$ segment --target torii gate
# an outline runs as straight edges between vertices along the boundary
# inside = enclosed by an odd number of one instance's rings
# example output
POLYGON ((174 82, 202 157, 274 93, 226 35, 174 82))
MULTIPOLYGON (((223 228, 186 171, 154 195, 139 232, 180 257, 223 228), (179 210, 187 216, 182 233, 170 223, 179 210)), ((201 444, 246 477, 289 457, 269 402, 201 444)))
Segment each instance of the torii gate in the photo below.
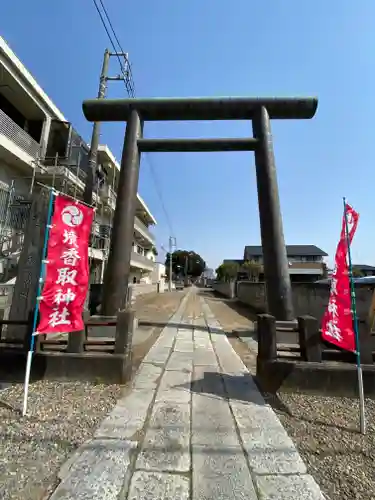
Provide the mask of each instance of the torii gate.
POLYGON ((225 151, 254 151, 256 170, 259 211, 264 264, 264 271, 269 312, 279 320, 290 320, 294 318, 291 287, 283 230, 270 123, 270 119, 311 119, 315 114, 318 103, 317 98, 272 98, 227 97, 223 98, 149 98, 112 100, 96 99, 84 101, 83 110, 86 119, 93 122, 110 122, 119 121, 127 123, 122 155, 116 207, 114 216, 111 246, 105 275, 102 305, 102 314, 108 316, 116 315, 118 310, 124 307, 126 298, 130 271, 130 262, 140 163, 140 153, 145 152, 202 152, 225 151), (143 139, 143 125, 145 121, 182 121, 185 120, 252 120, 253 138, 185 139, 143 139))

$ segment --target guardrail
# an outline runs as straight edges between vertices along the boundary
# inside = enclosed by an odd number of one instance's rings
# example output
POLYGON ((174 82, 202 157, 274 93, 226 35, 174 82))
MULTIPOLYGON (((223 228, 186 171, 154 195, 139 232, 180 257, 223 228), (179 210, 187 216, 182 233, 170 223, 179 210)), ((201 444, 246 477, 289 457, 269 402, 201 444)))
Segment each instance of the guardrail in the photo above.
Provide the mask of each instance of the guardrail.
POLYGON ((36 141, 30 136, 19 126, 5 113, 0 109, 0 134, 2 134, 10 140, 15 144, 21 149, 31 156, 36 159, 40 150, 40 144, 36 141))

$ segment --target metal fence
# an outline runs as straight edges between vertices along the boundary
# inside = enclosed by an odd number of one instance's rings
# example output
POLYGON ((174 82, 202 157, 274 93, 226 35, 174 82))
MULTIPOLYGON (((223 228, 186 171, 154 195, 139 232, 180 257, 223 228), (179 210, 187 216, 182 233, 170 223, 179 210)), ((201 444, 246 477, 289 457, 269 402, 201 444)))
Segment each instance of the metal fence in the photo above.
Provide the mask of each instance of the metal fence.
POLYGON ((15 144, 21 149, 27 153, 35 159, 37 158, 40 150, 40 144, 31 137, 6 114, 0 109, 0 134, 2 134, 10 140, 15 144))
POLYGON ((29 218, 31 206, 31 202, 22 195, 18 194, 15 189, 15 183, 13 182, 9 190, 0 186, 0 254, 1 264, 0 280, 9 279, 12 277, 9 273, 10 267, 16 265, 16 262, 12 262, 12 256, 19 256, 23 247, 26 225, 29 218))

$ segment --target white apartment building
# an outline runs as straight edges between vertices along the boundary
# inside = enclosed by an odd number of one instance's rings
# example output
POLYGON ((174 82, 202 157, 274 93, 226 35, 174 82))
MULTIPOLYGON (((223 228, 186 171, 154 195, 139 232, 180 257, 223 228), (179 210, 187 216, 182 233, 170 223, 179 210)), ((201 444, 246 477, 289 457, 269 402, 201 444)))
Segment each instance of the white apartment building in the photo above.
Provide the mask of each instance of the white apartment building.
MULTIPOLYGON (((3 39, 0 36, 0 281, 7 281, 16 275, 18 258, 22 247, 24 231, 30 207, 30 195, 44 185, 52 185, 62 192, 80 198, 83 194, 88 161, 89 147, 50 99, 3 39)), ((98 283, 102 280, 110 243, 112 221, 116 202, 116 190, 121 166, 107 146, 101 145, 98 152, 98 161, 99 171, 94 198, 96 210, 89 253, 90 261, 91 281, 98 283)), ((155 238, 149 229, 156 221, 142 198, 137 194, 138 200, 134 225, 134 238, 131 259, 131 281, 151 283, 155 257, 155 238)))

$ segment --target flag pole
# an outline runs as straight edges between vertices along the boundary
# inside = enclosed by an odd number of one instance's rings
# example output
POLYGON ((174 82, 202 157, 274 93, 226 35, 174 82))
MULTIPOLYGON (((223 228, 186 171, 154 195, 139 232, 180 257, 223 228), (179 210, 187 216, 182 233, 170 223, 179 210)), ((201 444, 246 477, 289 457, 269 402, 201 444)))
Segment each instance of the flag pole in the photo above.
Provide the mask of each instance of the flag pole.
POLYGON ((360 407, 360 431, 363 436, 366 432, 365 407, 364 398, 363 377, 361 364, 360 347, 358 324, 358 320, 356 308, 356 303, 355 290, 352 271, 352 264, 350 244, 350 239, 347 216, 347 206, 345 197, 343 197, 345 225, 345 231, 348 254, 348 259, 349 275, 351 299, 353 323, 355 335, 356 347, 356 353, 357 371, 360 407))
POLYGON ((39 309, 39 302, 42 290, 42 286, 44 275, 46 254, 47 252, 47 247, 51 225, 50 226, 52 215, 54 194, 54 190, 51 188, 50 192, 47 216, 46 229, 45 227, 44 240, 42 254, 42 259, 40 271, 36 304, 34 310, 33 316, 31 337, 29 350, 27 356, 26 368, 25 372, 24 391, 23 405, 22 412, 22 416, 26 416, 27 410, 28 394, 30 377, 32 360, 35 343, 35 334, 39 309))

